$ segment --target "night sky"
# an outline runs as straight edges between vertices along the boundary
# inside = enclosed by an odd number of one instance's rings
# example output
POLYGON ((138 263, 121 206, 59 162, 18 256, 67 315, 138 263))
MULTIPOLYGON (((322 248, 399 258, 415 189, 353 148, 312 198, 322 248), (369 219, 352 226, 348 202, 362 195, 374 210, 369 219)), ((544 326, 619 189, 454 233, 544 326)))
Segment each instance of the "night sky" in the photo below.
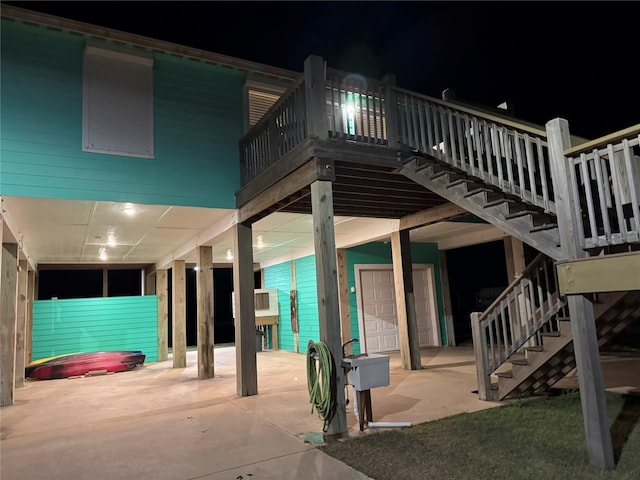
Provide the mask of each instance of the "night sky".
POLYGON ((388 73, 395 73, 398 86, 437 97, 447 88, 455 90, 458 99, 489 106, 508 101, 514 105, 517 118, 542 125, 556 117, 567 118, 573 135, 595 138, 640 122, 640 77, 636 74, 639 48, 637 2, 550 2, 266 2, 154 1, 132 2, 117 1, 105 2, 4 2, 40 11, 296 71, 302 71, 304 59, 311 54, 321 55, 331 67, 379 78, 388 73))

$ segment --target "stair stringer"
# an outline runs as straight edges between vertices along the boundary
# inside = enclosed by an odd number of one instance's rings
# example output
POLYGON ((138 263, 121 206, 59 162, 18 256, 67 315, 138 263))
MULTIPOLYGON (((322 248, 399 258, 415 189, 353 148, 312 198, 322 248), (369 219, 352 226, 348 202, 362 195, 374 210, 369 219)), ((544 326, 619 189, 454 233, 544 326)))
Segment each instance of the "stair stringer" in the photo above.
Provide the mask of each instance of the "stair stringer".
MULTIPOLYGON (((496 399, 519 398, 531 396, 545 392, 554 384, 565 376, 576 367, 576 363, 571 332, 571 325, 567 322, 561 322, 562 326, 557 336, 543 336, 542 351, 528 351, 526 364, 513 365, 510 375, 504 373, 497 375, 497 385, 496 399)), ((632 323, 640 320, 640 290, 630 292, 620 292, 600 293, 598 302, 594 304, 594 311, 599 347, 606 345, 620 332, 632 323)))
MULTIPOLYGON (((420 157, 411 157, 399 170, 402 174, 433 192, 526 243, 553 259, 559 261, 564 259, 560 248, 559 231, 556 225, 543 229, 536 229, 529 215, 516 216, 511 218, 506 218, 511 214, 504 203, 489 202, 485 193, 481 192, 470 196, 465 182, 456 184, 450 181, 449 173, 431 175, 434 164, 439 163, 451 171, 453 175, 460 175, 470 179, 476 184, 484 184, 484 180, 469 175, 461 171, 457 174, 454 167, 433 158, 433 164, 419 166, 420 157)), ((548 215, 550 214, 515 197, 508 197, 505 193, 505 202, 509 201, 513 204, 519 204, 521 210, 535 210, 548 215)), ((496 191, 495 187, 486 186, 490 189, 496 191)))

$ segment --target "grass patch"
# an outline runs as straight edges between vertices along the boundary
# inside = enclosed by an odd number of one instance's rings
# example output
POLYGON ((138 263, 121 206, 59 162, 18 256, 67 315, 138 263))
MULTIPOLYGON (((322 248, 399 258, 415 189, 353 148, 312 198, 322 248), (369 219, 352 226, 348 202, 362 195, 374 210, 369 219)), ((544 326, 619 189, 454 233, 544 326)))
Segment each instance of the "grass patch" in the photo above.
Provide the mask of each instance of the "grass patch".
POLYGON ((607 403, 615 455, 618 460, 615 471, 605 471, 589 463, 586 447, 579 393, 574 391, 554 397, 543 397, 526 401, 517 401, 505 406, 472 413, 466 413, 406 428, 380 431, 356 438, 347 439, 320 447, 323 451, 377 480, 432 479, 531 479, 540 480, 595 479, 638 480, 640 473, 640 397, 607 392, 607 403))

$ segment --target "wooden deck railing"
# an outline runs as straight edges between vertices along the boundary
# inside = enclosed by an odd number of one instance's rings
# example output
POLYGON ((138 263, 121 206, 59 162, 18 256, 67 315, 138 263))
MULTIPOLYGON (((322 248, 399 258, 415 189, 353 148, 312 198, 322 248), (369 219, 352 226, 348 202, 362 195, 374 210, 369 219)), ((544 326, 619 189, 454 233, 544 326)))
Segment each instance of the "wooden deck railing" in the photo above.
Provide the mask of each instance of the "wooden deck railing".
POLYGON ((385 87, 382 82, 354 74, 349 74, 333 69, 328 69, 326 83, 327 128, 329 137, 341 139, 347 141, 383 145, 387 145, 387 114, 385 102, 385 87))
POLYGON ((550 163, 548 131, 510 118, 408 91, 381 81, 322 67, 317 61, 313 69, 305 63, 305 73, 240 141, 241 181, 243 186, 276 163, 297 145, 309 137, 413 150, 428 154, 548 213, 558 214, 554 186, 571 184, 570 194, 579 244, 585 249, 640 241, 640 125, 564 151, 567 169, 550 163))
POLYGON ((273 165, 299 143, 307 137, 307 128, 304 79, 302 76, 297 82, 293 84, 240 141, 240 164, 241 182, 243 186, 266 170, 269 166, 273 165))
POLYGON ((402 145, 431 155, 514 196, 555 214, 545 131, 490 114, 459 106, 430 97, 395 88, 397 110, 398 140, 402 145))
POLYGON ((557 331, 558 316, 563 313, 566 302, 559 293, 554 261, 541 253, 525 270, 520 278, 514 281, 493 303, 484 313, 474 313, 471 318, 474 349, 475 353, 479 386, 481 399, 487 399, 490 386, 490 375, 517 351, 527 344, 540 345, 539 335, 546 327, 546 331, 557 331))
POLYGON ((640 124, 622 131, 565 151, 564 154, 567 160, 570 180, 574 194, 573 205, 581 247, 585 249, 638 242, 640 238, 640 124))

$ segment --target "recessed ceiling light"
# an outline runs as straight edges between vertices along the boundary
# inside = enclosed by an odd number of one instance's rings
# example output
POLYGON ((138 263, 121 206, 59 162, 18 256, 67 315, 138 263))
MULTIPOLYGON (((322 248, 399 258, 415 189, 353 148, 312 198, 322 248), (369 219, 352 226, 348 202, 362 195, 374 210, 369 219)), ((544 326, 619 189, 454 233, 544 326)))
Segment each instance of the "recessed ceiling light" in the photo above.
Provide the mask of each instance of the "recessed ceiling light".
POLYGON ((125 203, 123 208, 122 209, 123 212, 128 215, 134 215, 136 212, 136 210, 133 204, 128 202, 126 203, 125 203))

